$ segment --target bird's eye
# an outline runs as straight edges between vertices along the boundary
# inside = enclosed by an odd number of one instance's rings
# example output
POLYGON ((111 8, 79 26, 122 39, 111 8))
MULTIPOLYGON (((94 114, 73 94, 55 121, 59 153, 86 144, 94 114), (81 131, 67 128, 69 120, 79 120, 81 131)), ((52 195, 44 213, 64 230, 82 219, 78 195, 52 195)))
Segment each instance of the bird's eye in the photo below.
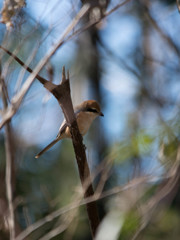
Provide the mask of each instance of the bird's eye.
POLYGON ((93 112, 97 113, 97 110, 93 108, 88 108, 87 111, 89 112, 93 112))

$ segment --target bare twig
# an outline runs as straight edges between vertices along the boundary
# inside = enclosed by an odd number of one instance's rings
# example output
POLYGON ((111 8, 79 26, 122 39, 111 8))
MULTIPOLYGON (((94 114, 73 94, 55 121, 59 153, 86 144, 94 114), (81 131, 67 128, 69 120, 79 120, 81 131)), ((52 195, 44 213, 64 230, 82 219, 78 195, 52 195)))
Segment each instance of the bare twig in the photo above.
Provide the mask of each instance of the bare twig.
POLYGON ((126 185, 122 187, 115 187, 109 190, 104 192, 99 196, 99 194, 95 195, 92 196, 82 200, 75 201, 72 203, 62 208, 51 213, 45 217, 32 224, 29 226, 22 232, 17 236, 15 240, 23 240, 33 232, 45 224, 66 213, 74 209, 84 205, 91 202, 103 199, 107 197, 113 196, 120 193, 137 187, 141 184, 151 179, 149 176, 145 176, 140 178, 134 179, 126 185))
POLYGON ((177 7, 179 12, 180 12, 180 0, 176 0, 177 7))
MULTIPOLYGON (((5 175, 6 189, 6 193, 8 204, 8 212, 7 217, 9 230, 10 236, 10 240, 14 240, 15 238, 15 221, 14 217, 13 200, 13 188, 12 183, 13 177, 12 179, 13 165, 14 160, 13 149, 12 138, 10 122, 7 122, 5 126, 5 141, 6 161, 6 168, 5 175)), ((4 80, 1 76, 1 72, 0 75, 0 91, 2 94, 2 99, 4 110, 6 110, 8 106, 7 99, 5 94, 6 90, 6 86, 5 85, 4 80)))
POLYGON ((126 4, 130 1, 132 0, 126 0, 118 4, 113 8, 106 13, 105 16, 107 16, 111 14, 121 7, 126 4))
MULTIPOLYGON (((29 68, 26 66, 28 71, 32 71, 31 75, 28 77, 26 81, 23 85, 21 89, 12 99, 12 103, 5 113, 4 114, 3 118, 0 124, 0 130, 6 122, 16 113, 18 109, 21 104, 23 99, 30 87, 34 81, 38 74, 41 70, 46 64, 53 55, 54 55, 58 48, 62 46, 66 39, 68 35, 78 23, 81 18, 86 14, 89 9, 89 5, 87 4, 85 5, 84 5, 76 16, 63 33, 61 38, 56 44, 46 55, 39 63, 35 68, 33 71, 29 68)), ((40 78, 39 81, 43 84, 47 83, 45 79, 44 78, 40 78)), ((23 67, 24 65, 24 64, 21 60, 21 64, 18 59, 16 59, 23 67)), ((17 56, 13 56, 14 59, 17 56)))
POLYGON ((169 196, 170 202, 173 198, 173 197, 177 191, 179 186, 180 176, 179 171, 180 173, 180 147, 179 145, 177 152, 176 160, 175 162, 169 171, 167 175, 167 178, 165 178, 165 185, 164 182, 160 185, 161 188, 159 189, 158 187, 158 190, 156 194, 148 201, 148 203, 143 206, 142 211, 142 222, 140 228, 137 230, 132 239, 133 240, 137 239, 137 238, 140 234, 148 225, 155 211, 162 201, 166 199, 167 200, 169 196))
MULTIPOLYGON (((40 240, 47 240, 51 239, 56 236, 65 231, 69 226, 75 217, 77 216, 78 212, 78 210, 80 209, 77 208, 73 209, 73 211, 67 212, 69 213, 63 216, 62 217, 60 221, 63 223, 59 224, 58 225, 58 226, 53 229, 49 232, 39 239, 40 240)), ((76 193, 75 197, 75 201, 79 201, 83 198, 76 193), (80 197, 80 199, 78 198, 80 197)))
POLYGON ((170 36, 161 29, 157 22, 152 16, 149 10, 148 6, 141 1, 141 4, 146 15, 152 25, 160 35, 168 44, 174 51, 180 59, 180 51, 178 47, 175 43, 170 36))
POLYGON ((3 114, 3 118, 0 124, 0 130, 8 120, 12 118, 19 108, 24 97, 32 84, 36 77, 43 85, 47 80, 43 78, 38 74, 45 65, 58 49, 66 42, 71 39, 75 36, 81 33, 91 27, 95 25, 100 21, 125 4, 131 0, 126 0, 116 6, 108 12, 103 15, 102 19, 92 22, 86 25, 75 31, 70 35, 68 37, 68 35, 73 29, 77 24, 82 17, 87 13, 90 7, 87 3, 84 5, 76 16, 72 21, 65 31, 61 38, 58 42, 52 49, 39 63, 33 71, 32 70, 32 69, 25 65, 19 58, 3 47, 1 45, 0 47, 16 60, 19 64, 26 68, 26 70, 30 72, 31 74, 23 85, 20 91, 14 96, 12 100, 12 104, 8 107, 7 111, 3 114))

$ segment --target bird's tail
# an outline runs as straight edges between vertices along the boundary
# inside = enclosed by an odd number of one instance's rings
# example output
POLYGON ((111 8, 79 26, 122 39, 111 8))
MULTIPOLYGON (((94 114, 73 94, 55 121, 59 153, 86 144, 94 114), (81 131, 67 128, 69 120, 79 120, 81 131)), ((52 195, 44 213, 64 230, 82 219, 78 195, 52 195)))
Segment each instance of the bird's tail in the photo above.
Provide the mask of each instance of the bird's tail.
POLYGON ((35 156, 35 158, 39 158, 40 156, 54 145, 60 140, 61 140, 61 137, 58 137, 49 144, 40 152, 35 156))

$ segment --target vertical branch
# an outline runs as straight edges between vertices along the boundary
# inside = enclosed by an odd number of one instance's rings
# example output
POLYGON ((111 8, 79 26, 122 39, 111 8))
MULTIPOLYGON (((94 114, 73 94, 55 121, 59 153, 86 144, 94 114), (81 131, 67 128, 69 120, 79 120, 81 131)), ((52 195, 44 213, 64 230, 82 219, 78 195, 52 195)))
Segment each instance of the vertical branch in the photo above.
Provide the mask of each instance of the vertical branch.
MULTIPOLYGON (((13 199, 13 189, 12 182, 13 162, 14 158, 13 153, 13 148, 11 130, 10 121, 8 121, 5 126, 5 142, 6 162, 5 177, 6 189, 6 194, 8 205, 8 213, 7 217, 9 230, 10 236, 10 240, 14 240, 15 238, 15 222, 14 218, 13 199)), ((7 101, 6 92, 6 87, 3 79, 0 72, 0 90, 2 93, 2 98, 3 106, 4 110, 6 110, 8 106, 7 101)))
MULTIPOLYGON (((94 192, 91 179, 89 167, 87 161, 85 150, 82 137, 79 131, 74 112, 71 98, 70 89, 69 76, 69 72, 67 72, 67 77, 66 79, 65 69, 63 66, 62 76, 62 80, 60 84, 56 85, 50 82, 44 84, 44 87, 48 89, 56 98, 58 100, 59 104, 61 107, 65 117, 67 123, 70 127, 71 131, 73 145, 77 163, 81 182, 83 189, 84 194, 84 198, 92 197, 94 194, 94 192)), ((97 207, 96 202, 91 202, 86 204, 87 212, 93 238, 94 238, 100 221, 99 220, 98 210, 97 207)))
POLYGON ((5 127, 5 142, 6 160, 6 192, 8 203, 9 212, 8 217, 8 221, 10 233, 10 240, 14 240, 15 238, 15 224, 14 217, 13 200, 12 181, 12 165, 13 161, 12 146, 11 131, 10 122, 8 122, 5 127))

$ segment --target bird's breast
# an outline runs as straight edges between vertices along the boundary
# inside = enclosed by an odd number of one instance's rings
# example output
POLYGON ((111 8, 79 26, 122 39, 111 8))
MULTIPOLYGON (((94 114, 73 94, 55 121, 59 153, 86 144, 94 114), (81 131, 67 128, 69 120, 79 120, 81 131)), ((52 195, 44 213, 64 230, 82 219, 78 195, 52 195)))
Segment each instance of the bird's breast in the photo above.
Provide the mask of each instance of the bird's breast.
POLYGON ((89 129, 93 121, 96 117, 97 116, 92 113, 80 112, 82 113, 78 113, 77 118, 77 122, 79 130, 81 134, 81 135, 85 135, 89 129))

